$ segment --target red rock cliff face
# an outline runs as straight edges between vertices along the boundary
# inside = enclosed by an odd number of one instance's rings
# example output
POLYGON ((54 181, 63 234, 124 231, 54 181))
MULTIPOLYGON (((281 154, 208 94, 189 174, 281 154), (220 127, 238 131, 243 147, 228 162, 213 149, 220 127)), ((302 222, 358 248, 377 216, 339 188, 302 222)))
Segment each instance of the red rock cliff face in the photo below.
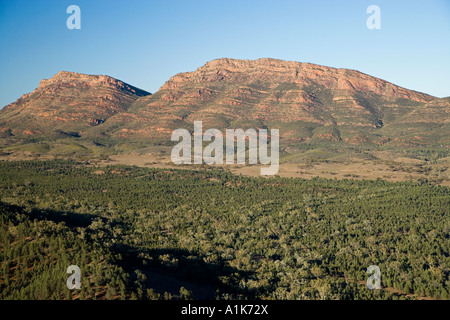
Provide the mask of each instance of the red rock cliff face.
POLYGON ((340 142, 350 144, 373 144, 380 145, 397 141, 403 146, 413 144, 416 136, 421 143, 429 143, 437 130, 441 132, 439 136, 443 144, 448 132, 447 123, 442 120, 448 118, 448 101, 442 101, 426 94, 406 89, 385 81, 354 70, 332 68, 313 64, 270 59, 240 60, 224 58, 211 61, 194 71, 177 74, 171 78, 153 95, 111 77, 86 75, 69 72, 61 72, 47 80, 42 80, 38 88, 0 111, 0 136, 7 137, 49 136, 63 132, 72 133, 92 139, 99 136, 116 141, 143 141, 149 144, 170 141, 171 132, 178 128, 193 129, 193 121, 202 120, 204 129, 217 128, 221 130, 228 128, 273 128, 280 129, 281 144, 293 145, 304 142, 340 142), (426 127, 419 127, 426 122, 426 127))
POLYGON ((372 139, 357 131, 368 131, 382 127, 386 121, 392 121, 413 110, 416 103, 423 103, 436 99, 429 95, 405 89, 383 80, 352 70, 334 68, 305 63, 268 59, 249 60, 219 59, 209 62, 195 71, 177 74, 167 81, 155 95, 141 98, 135 101, 129 110, 136 115, 136 119, 124 118, 120 115, 115 116, 109 121, 117 126, 119 122, 130 121, 129 125, 113 133, 116 137, 130 138, 134 136, 167 138, 172 130, 179 127, 190 128, 194 120, 202 120, 207 127, 225 128, 234 127, 272 127, 281 129, 282 140, 295 142, 313 139, 342 140, 352 143, 366 142, 372 139))
POLYGON ((231 82, 249 84, 255 81, 259 81, 271 84, 275 87, 281 83, 294 83, 301 87, 311 85, 322 86, 332 90, 342 90, 370 92, 374 94, 392 98, 400 98, 409 99, 415 101, 426 102, 434 99, 431 96, 403 88, 390 83, 384 80, 373 77, 354 70, 344 69, 340 69, 312 64, 279 60, 266 58, 255 60, 242 60, 228 59, 224 58, 211 61, 207 63, 193 72, 183 73, 178 74, 173 77, 162 86, 161 90, 171 90, 183 87, 186 83, 210 83, 231 82))
POLYGON ((101 124, 114 114, 125 111, 134 100, 149 93, 129 85, 119 80, 107 76, 82 74, 62 71, 50 79, 45 79, 41 81, 37 89, 30 93, 24 95, 15 102, 5 107, 0 114, 0 126, 15 136, 28 136, 57 133, 61 131, 66 132, 82 132, 93 126, 101 124))

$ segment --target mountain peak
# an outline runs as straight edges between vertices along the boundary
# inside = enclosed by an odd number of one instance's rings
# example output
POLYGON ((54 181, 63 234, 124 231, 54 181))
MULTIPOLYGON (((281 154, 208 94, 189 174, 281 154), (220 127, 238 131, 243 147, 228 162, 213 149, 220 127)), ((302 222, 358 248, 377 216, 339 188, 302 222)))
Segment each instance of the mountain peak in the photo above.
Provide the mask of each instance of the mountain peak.
POLYGON ((81 136, 91 127, 101 124, 114 114, 126 111, 131 103, 140 97, 150 95, 150 93, 109 76, 101 75, 89 75, 75 72, 61 71, 49 79, 42 79, 37 89, 30 93, 25 94, 15 102, 3 108, 0 118, 0 134, 6 126, 12 135, 17 137, 32 136, 44 134, 51 136, 57 135, 68 130, 76 136, 81 136))
POLYGON ((143 96, 151 94, 143 90, 130 85, 122 81, 106 75, 90 75, 81 73, 65 71, 60 71, 49 79, 45 79, 41 80, 38 89, 43 89, 52 86, 77 87, 86 88, 90 88, 98 86, 102 86, 111 87, 117 88, 123 91, 127 91, 138 96, 143 96))
MULTIPOLYGON (((204 122, 205 127, 216 128, 258 128, 271 127, 280 129, 280 137, 285 145, 295 146, 300 143, 342 142, 348 144, 367 143, 371 145, 389 144, 403 146, 434 141, 430 132, 446 123, 448 101, 438 101, 430 95, 406 89, 386 81, 355 70, 329 67, 308 63, 266 58, 247 60, 223 58, 210 61, 194 71, 176 74, 165 83, 157 93, 153 95, 109 76, 61 71, 49 79, 42 80, 38 88, 2 110, 0 114, 0 131, 10 136, 27 139, 38 135, 54 138, 68 132, 77 137, 100 137, 114 141, 146 141, 150 143, 162 143, 170 140, 170 134, 177 128, 191 128, 193 122, 199 120, 204 122), (430 131, 420 131, 425 120, 430 131)), ((443 135, 435 141, 444 142, 448 131, 442 130, 443 135)))
POLYGON ((309 63, 292 61, 287 61, 270 58, 262 58, 254 60, 244 60, 228 58, 220 58, 208 62, 193 72, 180 73, 174 76, 163 85, 160 89, 175 89, 187 83, 203 83, 207 85, 215 83, 241 84, 245 86, 256 82, 263 83, 270 87, 276 87, 281 84, 292 85, 301 88, 312 86, 334 90, 342 90, 359 91, 389 97, 393 99, 406 99, 421 102, 431 101, 436 98, 426 94, 409 90, 393 84, 385 80, 368 75, 356 70, 341 68, 336 68, 309 63))
MULTIPOLYGON (((244 59, 222 58, 218 58, 210 61, 198 69, 198 71, 222 68, 230 70, 237 69, 260 68, 278 68, 293 69, 301 67, 304 63, 292 61, 287 61, 278 59, 270 58, 261 58, 253 60, 244 59)), ((305 65, 309 65, 306 62, 305 65)))
POLYGON ((324 70, 337 72, 348 71, 361 73, 358 71, 348 69, 336 68, 305 62, 291 61, 265 57, 261 58, 255 59, 254 60, 246 59, 220 58, 212 60, 208 62, 197 70, 220 68, 270 68, 274 69, 279 68, 295 70, 308 69, 324 70))

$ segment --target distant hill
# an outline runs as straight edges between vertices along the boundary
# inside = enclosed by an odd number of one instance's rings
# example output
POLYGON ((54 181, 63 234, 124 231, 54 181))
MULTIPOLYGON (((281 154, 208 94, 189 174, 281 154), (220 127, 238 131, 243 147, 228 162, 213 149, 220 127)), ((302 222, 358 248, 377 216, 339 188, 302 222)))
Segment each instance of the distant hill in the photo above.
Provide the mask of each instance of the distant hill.
POLYGON ((223 58, 211 61, 195 71, 174 75, 154 95, 107 76, 89 76, 76 73, 60 72, 51 79, 42 81, 38 88, 0 111, 0 133, 10 144, 43 141, 59 138, 87 141, 101 145, 143 145, 170 144, 170 135, 174 129, 185 128, 192 130, 194 121, 202 119, 204 128, 279 128, 282 148, 292 150, 308 146, 335 144, 345 146, 355 146, 393 148, 413 148, 420 147, 448 149, 450 132, 449 121, 450 98, 439 99, 429 95, 400 87, 386 81, 354 70, 333 68, 313 64, 271 59, 241 60, 223 58))

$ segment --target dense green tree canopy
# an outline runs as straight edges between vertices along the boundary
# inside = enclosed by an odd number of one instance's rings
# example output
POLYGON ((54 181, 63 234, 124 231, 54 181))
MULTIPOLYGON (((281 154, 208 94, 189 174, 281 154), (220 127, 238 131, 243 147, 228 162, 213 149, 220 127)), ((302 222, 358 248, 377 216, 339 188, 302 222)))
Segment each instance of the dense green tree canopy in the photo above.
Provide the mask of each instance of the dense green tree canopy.
POLYGON ((217 170, 187 170, 153 169, 124 166, 95 167, 73 161, 52 161, 0 162, 0 188, 1 250, 0 299, 7 299, 166 299, 183 298, 344 299, 448 298, 450 279, 450 190, 446 187, 429 185, 426 181, 391 183, 382 180, 370 181, 279 178, 248 178, 217 170), (83 273, 81 290, 69 291, 66 286, 66 267, 72 264, 79 265, 83 273), (379 265, 381 272, 382 290, 370 290, 366 288, 367 268, 371 265, 379 265))

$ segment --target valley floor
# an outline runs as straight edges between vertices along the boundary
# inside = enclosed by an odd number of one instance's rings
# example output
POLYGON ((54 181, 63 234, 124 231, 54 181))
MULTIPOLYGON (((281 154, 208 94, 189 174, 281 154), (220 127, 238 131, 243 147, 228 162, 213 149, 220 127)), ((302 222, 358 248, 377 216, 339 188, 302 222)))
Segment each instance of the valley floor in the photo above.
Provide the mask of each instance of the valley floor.
MULTIPOLYGON (((358 157, 339 157, 339 160, 315 160, 303 159, 285 160, 281 159, 279 169, 278 176, 283 177, 302 178, 309 179, 316 177, 343 180, 341 179, 373 180, 380 179, 392 182, 410 181, 421 179, 427 179, 430 183, 445 186, 450 186, 450 157, 442 158, 435 161, 427 161, 383 151, 370 153, 375 159, 362 159, 358 157)), ((148 154, 134 153, 112 155, 102 160, 93 159, 90 163, 101 166, 121 164, 152 168, 191 169, 201 169, 209 166, 203 165, 176 165, 172 163, 170 156, 166 156, 167 152, 163 154, 146 153, 148 154)), ((260 176, 260 169, 263 165, 224 165, 219 167, 238 175, 257 177, 260 176)), ((14 161, 40 159, 47 160, 56 159, 51 155, 44 155, 38 156, 28 153, 13 153, 0 156, 0 160, 14 161)))
MULTIPOLYGON (((342 161, 302 161, 298 163, 284 163, 281 161, 278 174, 281 177, 289 177, 309 179, 315 177, 330 179, 343 179, 372 180, 381 179, 393 182, 407 181, 421 179, 426 179, 433 183, 445 186, 450 186, 450 159, 446 158, 431 164, 421 160, 397 156, 384 152, 377 152, 377 160, 369 160, 354 158, 349 158, 342 161)), ((181 168, 185 169, 202 167, 197 165, 187 165, 177 166, 172 163, 170 157, 150 154, 140 155, 141 154, 111 155, 108 160, 100 161, 97 164, 104 165, 120 164, 156 168, 181 168)), ((222 167, 235 174, 256 177, 260 176, 260 171, 261 165, 228 165, 222 167)))

